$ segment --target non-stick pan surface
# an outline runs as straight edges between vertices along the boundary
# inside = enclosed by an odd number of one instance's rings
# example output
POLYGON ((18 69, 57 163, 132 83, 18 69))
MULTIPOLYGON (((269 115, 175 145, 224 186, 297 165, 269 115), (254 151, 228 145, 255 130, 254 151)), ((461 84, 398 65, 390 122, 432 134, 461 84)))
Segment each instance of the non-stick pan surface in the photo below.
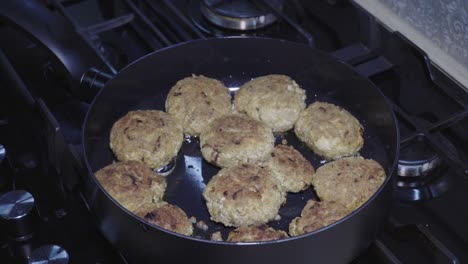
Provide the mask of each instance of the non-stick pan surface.
MULTIPOLYGON (((274 253, 258 260, 278 263, 282 258, 277 254, 312 254, 315 246, 318 255, 342 251, 340 256, 328 256, 327 263, 351 259, 373 240, 387 211, 391 194, 391 177, 398 151, 398 132, 392 111, 379 91, 366 79, 360 76, 347 66, 327 55, 301 44, 271 39, 225 38, 221 39, 202 40, 181 44, 151 54, 130 65, 111 80, 95 99, 85 121, 83 134, 84 152, 90 175, 87 181, 87 198, 98 219, 100 227, 105 236, 121 250, 141 262, 149 256, 164 260, 177 247, 184 246, 187 257, 175 256, 171 259, 190 260, 190 247, 202 245, 208 249, 219 247, 236 254, 231 263, 245 260, 239 254, 249 258, 253 251, 247 247, 256 247, 261 257, 260 248, 274 248, 278 244, 304 243, 305 249, 297 246, 296 252, 274 253), (194 238, 185 237, 154 227, 145 225, 115 202, 103 189, 92 173, 113 162, 115 158, 109 147, 109 135, 112 124, 129 111, 139 109, 150 109, 165 110, 165 99, 171 87, 179 80, 192 74, 203 75, 220 80, 233 91, 251 78, 271 74, 285 74, 294 79, 307 93, 307 104, 319 100, 333 103, 343 107, 356 116, 364 127, 365 144, 360 154, 366 158, 375 159, 386 169, 387 179, 380 190, 362 207, 341 221, 317 232, 286 240, 263 243, 250 243, 240 246, 240 251, 228 243, 209 241, 211 234, 220 230, 225 238, 231 229, 210 221, 202 194, 205 185, 219 169, 203 160, 197 138, 187 139, 177 157, 175 170, 167 176, 168 184, 165 200, 181 207, 187 214, 205 222, 209 227, 208 232, 195 228, 194 238), (320 249, 317 245, 349 248, 320 249), (171 245, 169 237, 181 242, 171 245), (143 245, 154 249, 143 249, 137 245, 143 245)), ((281 220, 269 222, 270 226, 288 231, 289 222, 298 215, 309 198, 317 198, 311 188, 303 193, 288 195, 287 202, 280 210, 281 220)), ((326 161, 314 154, 303 144, 298 141, 293 132, 277 135, 277 143, 284 139, 298 150, 318 169, 326 161)), ((297 257, 297 263, 307 263, 301 259, 297 257)))

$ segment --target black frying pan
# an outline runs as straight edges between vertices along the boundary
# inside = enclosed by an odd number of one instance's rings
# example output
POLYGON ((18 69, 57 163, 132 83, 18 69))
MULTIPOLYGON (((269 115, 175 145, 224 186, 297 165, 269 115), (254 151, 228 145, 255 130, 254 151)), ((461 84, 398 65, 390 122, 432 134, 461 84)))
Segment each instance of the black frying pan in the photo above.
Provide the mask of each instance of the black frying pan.
MULTIPOLYGON (((393 113, 380 92, 370 81, 360 76, 346 65, 323 53, 304 45, 280 40, 249 38, 226 38, 220 39, 200 40, 181 44, 155 52, 135 62, 120 72, 96 97, 85 120, 83 132, 84 153, 89 175, 86 179, 85 195, 96 216, 100 230, 111 243, 134 263, 319 263, 347 263, 364 250, 375 238, 388 212, 392 194, 392 174, 397 158, 399 142, 398 130, 393 113), (209 241, 210 234, 220 230, 225 237, 230 229, 210 221, 208 212, 201 194, 205 185, 219 169, 201 159, 197 138, 185 142, 176 160, 176 167, 168 177, 168 186, 165 197, 167 201, 183 208, 188 215, 204 221, 210 226, 207 232, 195 228, 195 237, 187 237, 144 223, 113 200, 103 189, 92 173, 111 163, 114 157, 109 147, 109 134, 112 123, 132 109, 155 109, 164 110, 165 100, 169 90, 179 80, 192 74, 199 74, 218 79, 233 90, 252 78, 273 73, 289 75, 307 92, 307 104, 317 100, 332 102, 345 108, 357 117, 363 125, 365 142, 361 155, 378 161, 386 170, 388 176, 384 184, 367 203, 342 220, 312 233, 277 241, 239 244, 209 241)), ((308 198, 317 198, 311 189, 302 193, 288 195, 286 205, 280 210, 281 220, 268 223, 272 227, 287 230, 290 221, 299 214, 308 198)), ((290 131, 284 137, 318 168, 321 164, 321 160, 296 139, 290 131)))

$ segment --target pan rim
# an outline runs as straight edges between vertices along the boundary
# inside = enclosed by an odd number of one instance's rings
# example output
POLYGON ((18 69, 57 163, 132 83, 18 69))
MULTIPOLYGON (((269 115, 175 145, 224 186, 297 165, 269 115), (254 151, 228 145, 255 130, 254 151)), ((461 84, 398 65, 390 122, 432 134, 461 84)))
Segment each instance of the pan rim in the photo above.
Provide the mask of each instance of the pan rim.
POLYGON ((397 166, 400 149, 400 131, 395 112, 390 101, 376 85, 369 79, 359 74, 353 67, 323 51, 310 46, 306 44, 282 39, 262 37, 232 36, 226 37, 214 37, 194 40, 178 43, 174 45, 168 46, 150 53, 134 61, 120 70, 116 76, 127 70, 130 67, 149 56, 163 52, 167 50, 195 43, 217 41, 222 41, 228 39, 244 39, 274 41, 288 44, 303 48, 307 48, 330 58, 338 62, 351 71, 365 79, 367 83, 375 89, 383 100, 391 115, 395 130, 396 142, 394 159, 385 180, 379 188, 365 203, 343 218, 331 224, 308 233, 297 236, 289 237, 277 240, 249 242, 233 242, 209 240, 180 234, 149 223, 145 221, 124 207, 111 196, 103 187, 97 179, 91 168, 88 158, 86 145, 84 144, 86 137, 86 129, 91 110, 103 92, 115 79, 109 80, 103 88, 101 88, 93 99, 85 116, 81 129, 82 148, 84 157, 85 164, 88 175, 104 194, 110 200, 121 209, 122 209, 134 219, 147 226, 177 237, 203 243, 231 246, 254 246, 274 244, 297 240, 323 232, 336 226, 346 221, 362 211, 366 207, 375 200, 386 187, 394 177, 394 171, 397 166))

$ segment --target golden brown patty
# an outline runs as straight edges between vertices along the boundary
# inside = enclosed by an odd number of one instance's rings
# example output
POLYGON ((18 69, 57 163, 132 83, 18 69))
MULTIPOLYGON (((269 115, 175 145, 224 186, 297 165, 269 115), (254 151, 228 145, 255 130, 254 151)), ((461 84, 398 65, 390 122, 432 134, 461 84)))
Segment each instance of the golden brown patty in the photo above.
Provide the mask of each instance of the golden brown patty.
POLYGON ((345 158, 328 163, 318 168, 312 182, 315 190, 322 201, 333 201, 341 204, 347 207, 348 209, 353 210, 359 207, 364 203, 380 188, 386 177, 384 169, 376 161, 369 159, 364 159, 361 157, 345 158))
POLYGON ((194 76, 185 78, 177 82, 171 89, 166 100, 166 111, 178 120, 183 126, 185 134, 192 135, 199 135, 204 128, 215 119, 232 111, 231 99, 229 91, 220 81, 202 76, 194 76))
POLYGON ((200 136, 200 144, 203 157, 209 162, 220 167, 226 167, 235 166, 241 164, 251 163, 260 164, 269 159, 274 146, 274 136, 270 128, 263 123, 246 116, 235 114, 230 114, 219 118, 215 120, 204 130, 200 136))
POLYGON ((309 200, 304 208, 301 213, 301 216, 296 218, 291 221, 289 228, 289 232, 291 236, 296 236, 310 232, 321 228, 331 224, 343 218, 351 212, 343 206, 337 203, 333 202, 318 202, 313 200, 309 200))
POLYGON ((164 194, 167 185, 165 179, 157 174, 143 163, 134 161, 128 161, 126 162, 119 162, 106 166, 95 173, 96 177, 107 192, 118 202, 124 207, 132 212, 143 204, 148 203, 155 203, 160 202, 164 194))
POLYGON ((227 241, 232 242, 248 242, 263 241, 267 241, 283 239, 288 237, 287 233, 281 230, 276 230, 272 228, 264 225, 257 227, 240 227, 234 230, 229 233, 227 241))
POLYGON ((203 194, 210 214, 213 221, 222 223, 227 226, 255 226, 267 223, 268 221, 273 220, 278 213, 279 208, 285 202, 285 192, 279 187, 275 178, 271 175, 269 170, 256 165, 241 165, 222 169, 209 181, 203 194))
POLYGON ((268 75, 253 79, 240 87, 235 96, 234 106, 238 112, 247 114, 249 116, 265 123, 272 128, 274 132, 285 132, 293 127, 301 111, 305 109, 306 92, 299 87, 296 82, 289 77, 284 75, 268 75))
POLYGON ((158 168, 163 166, 170 162, 177 154, 183 142, 183 137, 182 126, 173 118, 168 114, 164 112, 155 110, 139 110, 135 111, 131 111, 121 118, 113 125, 110 136, 110 146, 119 161, 125 161, 133 160, 141 161, 152 168, 158 168))
POLYGON ((175 205, 169 204, 164 202, 157 204, 147 204, 143 206, 136 210, 135 214, 152 224, 181 234, 190 236, 193 232, 193 227, 186 214, 182 209, 175 205))
POLYGON ((333 159, 354 154, 360 150, 364 143, 363 136, 363 129, 358 120, 347 111, 340 107, 332 104, 321 102, 315 102, 301 113, 295 125, 295 133, 300 140, 306 143, 308 147, 312 149, 315 153, 328 159, 333 159))
POLYGON ((268 161, 267 166, 271 171, 273 176, 277 178, 280 183, 280 185, 286 192, 299 192, 308 188, 311 184, 314 173, 314 169, 310 162, 303 157, 302 154, 291 146, 281 145, 277 145, 274 149, 273 153, 271 154, 272 158, 268 161))

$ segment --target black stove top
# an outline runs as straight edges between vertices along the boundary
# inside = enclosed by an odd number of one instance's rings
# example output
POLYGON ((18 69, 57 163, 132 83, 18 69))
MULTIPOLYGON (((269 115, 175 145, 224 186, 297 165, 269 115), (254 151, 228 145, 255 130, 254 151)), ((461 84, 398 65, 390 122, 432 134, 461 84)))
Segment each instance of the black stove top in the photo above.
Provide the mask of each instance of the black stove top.
MULTIPOLYGON (((7 153, 0 165, 0 193, 15 190, 26 190, 34 197, 37 210, 35 234, 31 237, 7 238, 6 231, 0 234, 0 258, 3 263, 27 263, 26 256, 34 256, 38 264, 50 250, 62 261, 67 256, 71 263, 128 263, 100 234, 81 194, 80 178, 86 171, 82 163, 80 141, 81 125, 90 102, 98 89, 110 78, 129 63, 155 50, 194 39, 227 36, 243 36, 280 38, 307 44, 330 53, 349 64, 376 84, 390 101, 398 117, 401 136, 401 157, 395 197, 390 216, 381 235, 354 263, 468 263, 468 227, 468 212, 463 202, 468 199, 468 95, 446 75, 433 66, 425 54, 399 34, 389 32, 373 18, 348 1, 252 1, 259 10, 249 11, 256 16, 274 15, 276 21, 248 30, 227 29, 206 18, 200 6, 223 4, 218 1, 186 0, 164 1, 137 0, 96 1, 21 0, 7 2, 0 12, 2 19, 0 31, 5 40, 0 43, 1 84, 0 107, 0 141, 7 153), (43 245, 56 245, 66 250, 68 256, 56 248, 43 245), (47 25, 47 31, 37 25, 37 21, 47 25), (28 8, 36 12, 27 13, 28 8)), ((0 159, 4 156, 0 146, 0 159)))

